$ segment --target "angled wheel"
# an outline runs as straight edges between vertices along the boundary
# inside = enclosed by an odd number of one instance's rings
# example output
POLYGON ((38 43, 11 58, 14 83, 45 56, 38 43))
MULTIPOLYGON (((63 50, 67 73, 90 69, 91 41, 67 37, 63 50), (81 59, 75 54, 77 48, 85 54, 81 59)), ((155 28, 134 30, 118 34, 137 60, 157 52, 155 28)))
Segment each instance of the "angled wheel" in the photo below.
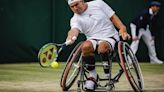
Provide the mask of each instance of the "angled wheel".
POLYGON ((140 66, 136 57, 133 53, 129 45, 127 44, 129 43, 123 42, 120 41, 118 44, 118 50, 121 63, 121 65, 125 73, 126 77, 128 80, 131 86, 135 92, 142 92, 144 88, 144 82, 142 72, 140 66))
POLYGON ((67 61, 64 71, 63 71, 60 83, 61 86, 63 91, 67 91, 73 84, 78 76, 80 71, 81 57, 81 46, 82 42, 76 45, 76 46, 71 53, 68 59, 67 60, 67 61))

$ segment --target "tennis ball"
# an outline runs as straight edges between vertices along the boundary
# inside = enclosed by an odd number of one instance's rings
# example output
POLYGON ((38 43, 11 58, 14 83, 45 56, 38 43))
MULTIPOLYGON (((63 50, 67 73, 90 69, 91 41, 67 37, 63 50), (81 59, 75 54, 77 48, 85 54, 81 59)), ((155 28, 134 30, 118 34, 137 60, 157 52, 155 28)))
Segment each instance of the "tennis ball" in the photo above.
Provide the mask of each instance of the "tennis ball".
POLYGON ((55 61, 51 63, 51 67, 53 68, 57 68, 59 66, 58 62, 55 61))

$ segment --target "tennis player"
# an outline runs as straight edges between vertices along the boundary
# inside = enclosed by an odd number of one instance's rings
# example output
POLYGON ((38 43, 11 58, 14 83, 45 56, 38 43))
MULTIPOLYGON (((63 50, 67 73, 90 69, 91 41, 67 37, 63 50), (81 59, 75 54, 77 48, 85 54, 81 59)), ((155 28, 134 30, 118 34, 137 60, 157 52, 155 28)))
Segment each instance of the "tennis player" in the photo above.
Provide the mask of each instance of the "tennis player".
MULTIPOLYGON (((103 61, 106 62, 108 61, 109 57, 108 57, 113 50, 117 41, 119 41, 119 34, 121 35, 124 40, 129 39, 130 37, 126 30, 126 28, 117 15, 116 15, 114 10, 102 0, 96 0, 88 2, 84 2, 84 0, 68 0, 68 4, 70 8, 73 12, 74 14, 70 21, 70 24, 71 28, 68 33, 67 39, 65 40, 71 40, 72 37, 75 36, 77 37, 79 33, 83 33, 86 37, 87 39, 82 45, 82 49, 81 47, 82 53, 82 59, 88 66, 86 67, 89 72, 90 77, 89 77, 85 83, 85 89, 88 90, 94 90, 96 87, 97 79, 98 77, 95 68, 95 66, 89 66, 89 65, 93 65, 95 64, 95 60, 94 53, 96 49, 102 58, 103 61), (116 30, 115 25, 119 30, 119 32, 116 30)), ((106 75, 110 74, 109 73, 109 69, 104 69, 106 75)), ((72 44, 74 41, 75 40, 72 40, 72 44)))

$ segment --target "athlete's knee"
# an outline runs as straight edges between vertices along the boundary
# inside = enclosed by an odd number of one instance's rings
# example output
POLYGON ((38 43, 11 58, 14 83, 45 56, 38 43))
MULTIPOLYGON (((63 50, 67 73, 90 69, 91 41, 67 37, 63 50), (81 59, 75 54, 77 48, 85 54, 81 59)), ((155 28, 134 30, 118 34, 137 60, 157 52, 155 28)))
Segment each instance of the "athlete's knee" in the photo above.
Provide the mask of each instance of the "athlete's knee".
POLYGON ((101 42, 98 47, 98 53, 105 53, 111 51, 112 49, 108 42, 101 42))
POLYGON ((94 51, 94 49, 92 43, 90 41, 86 41, 82 44, 81 51, 82 49, 82 54, 85 56, 93 55, 94 51))

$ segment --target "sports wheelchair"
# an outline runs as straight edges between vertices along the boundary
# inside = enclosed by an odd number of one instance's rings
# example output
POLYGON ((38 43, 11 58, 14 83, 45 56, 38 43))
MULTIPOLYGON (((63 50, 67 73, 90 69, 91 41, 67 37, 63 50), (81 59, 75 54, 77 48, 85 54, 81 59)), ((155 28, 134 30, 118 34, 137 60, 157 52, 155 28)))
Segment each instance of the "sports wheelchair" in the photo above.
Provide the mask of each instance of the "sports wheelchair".
MULTIPOLYGON (((105 78, 100 78, 99 76, 99 80, 97 84, 97 88, 94 90, 98 92, 102 91, 102 87, 105 92, 109 92, 112 91, 115 86, 113 85, 118 82, 123 73, 125 73, 125 75, 132 88, 135 92, 142 92, 144 89, 144 82, 140 66, 136 57, 133 53, 129 46, 127 42, 122 41, 118 41, 116 45, 117 45, 115 50, 113 51, 112 58, 109 59, 108 65, 110 73, 111 73, 109 77, 105 78), (118 73, 114 75, 113 77, 111 72, 112 70, 112 62, 111 62, 115 57, 120 68, 118 71, 118 73), (101 83, 102 81, 106 81, 105 84, 102 85, 101 83)), ((84 87, 84 84, 86 80, 88 77, 88 72, 85 66, 87 66, 82 62, 81 47, 82 42, 79 42, 72 51, 70 55, 67 60, 66 65, 62 74, 61 78, 60 85, 63 91, 68 91, 74 83, 75 82, 77 82, 77 92, 86 91, 84 87), (77 76, 80 75, 79 77, 77 76)), ((96 67, 101 66, 99 67, 103 67, 103 64, 98 64, 100 65, 95 64, 96 67)))

